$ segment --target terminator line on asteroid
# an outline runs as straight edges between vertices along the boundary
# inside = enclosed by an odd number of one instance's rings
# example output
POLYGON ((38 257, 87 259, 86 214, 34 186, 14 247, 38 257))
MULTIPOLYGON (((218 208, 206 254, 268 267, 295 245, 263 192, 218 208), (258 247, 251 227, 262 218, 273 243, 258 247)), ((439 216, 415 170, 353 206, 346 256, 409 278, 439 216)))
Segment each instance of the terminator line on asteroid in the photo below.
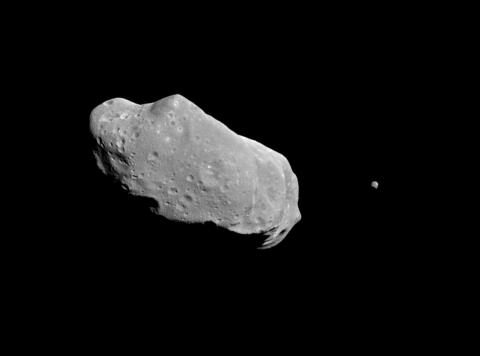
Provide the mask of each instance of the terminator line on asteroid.
POLYGON ((96 107, 90 115, 90 128, 96 142, 94 153, 98 166, 103 172, 121 183, 131 195, 153 198, 157 205, 151 211, 168 219, 190 223, 202 223, 210 221, 221 227, 240 234, 254 234, 266 237, 260 248, 270 247, 279 243, 301 218, 298 206, 298 181, 287 159, 282 155, 251 139, 236 134, 225 125, 204 112, 197 106, 181 95, 173 95, 151 103, 140 105, 121 98, 112 99, 96 107))

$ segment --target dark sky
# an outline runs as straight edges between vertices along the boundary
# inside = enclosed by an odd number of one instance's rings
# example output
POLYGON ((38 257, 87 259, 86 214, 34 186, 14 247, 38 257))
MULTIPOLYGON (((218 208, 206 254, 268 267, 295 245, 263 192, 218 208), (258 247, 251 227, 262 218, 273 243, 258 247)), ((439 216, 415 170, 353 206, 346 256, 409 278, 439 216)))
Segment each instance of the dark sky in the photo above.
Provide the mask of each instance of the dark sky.
MULTIPOLYGON (((378 38, 361 38, 355 33, 338 33, 332 38, 311 33, 291 33, 285 30, 275 34, 238 31, 224 36, 219 35, 197 39, 194 34, 180 32, 162 36, 156 43, 140 40, 134 45, 134 38, 101 40, 74 62, 67 61, 63 68, 74 76, 65 78, 65 83, 77 82, 74 95, 82 98, 80 108, 69 121, 75 123, 75 151, 82 160, 82 170, 89 182, 81 187, 80 199, 86 210, 94 209, 97 215, 109 214, 112 221, 127 208, 110 202, 117 194, 107 195, 97 188, 102 179, 98 177, 88 149, 84 144, 87 139, 87 122, 89 111, 102 102, 114 97, 123 97, 140 104, 151 102, 175 93, 181 94, 240 134, 254 139, 284 154, 289 160, 299 180, 302 221, 295 227, 283 244, 267 254, 289 254, 291 250, 298 254, 322 253, 332 247, 339 256, 344 253, 356 255, 359 249, 370 255, 386 227, 394 235, 395 229, 388 226, 392 201, 398 198, 395 194, 397 175, 401 172, 411 124, 416 119, 411 114, 416 99, 410 88, 411 73, 405 55, 400 55, 397 46, 389 45, 377 34, 378 38), (372 180, 378 180, 381 186, 376 191, 369 186, 372 180), (345 240, 338 246, 336 239, 345 240)), ((126 213, 120 220, 127 225, 130 219, 126 213)))
MULTIPOLYGON (((31 46, 23 49, 36 59, 24 56, 29 94, 34 93, 56 108, 48 113, 49 137, 42 152, 50 161, 34 167, 49 184, 34 219, 36 227, 49 231, 41 236, 27 233, 21 249, 30 262, 55 280, 72 281, 89 288, 118 290, 122 284, 144 292, 158 293, 162 285, 179 290, 228 287, 249 294, 264 291, 263 296, 296 291, 308 299, 326 298, 328 304, 341 299, 348 305, 348 295, 356 294, 358 303, 373 307, 388 301, 402 283, 414 277, 425 243, 420 243, 413 223, 419 218, 419 205, 411 200, 416 171, 429 162, 417 159, 416 149, 430 119, 424 104, 429 100, 428 86, 432 84, 432 64, 427 48, 432 44, 402 21, 390 23, 388 18, 374 22, 360 19, 322 16, 284 9, 284 13, 271 13, 210 19, 171 18, 162 12, 137 21, 112 14, 71 19, 64 17, 29 35, 31 46), (149 103, 177 92, 238 133, 258 141, 286 156, 299 180, 299 206, 302 217, 283 242, 270 250, 256 251, 238 246, 233 235, 210 226, 184 226, 171 223, 150 215, 146 206, 137 200, 126 196, 99 173, 92 155, 88 124, 90 110, 108 99, 122 97, 139 104, 149 103), (370 185, 373 180, 379 181, 379 189, 373 189, 370 185)), ((43 112, 38 104, 34 111, 43 112)))
POLYGON ((293 268, 296 274, 310 278, 327 271, 348 278, 357 274, 379 274, 378 279, 398 271, 400 261, 409 248, 400 244, 404 198, 401 192, 415 120, 416 93, 412 88, 412 69, 405 54, 395 45, 380 36, 360 38, 354 33, 338 33, 333 37, 313 33, 291 33, 285 30, 278 33, 239 32, 215 38, 196 38, 194 33, 164 34, 154 41, 155 37, 111 36, 87 37, 88 43, 81 43, 82 35, 73 43, 80 43, 81 52, 72 42, 48 67, 55 71, 62 113, 57 119, 68 134, 58 138, 69 148, 57 153, 62 162, 62 208, 57 208, 59 232, 53 235, 55 250, 66 248, 65 259, 73 258, 81 265, 90 260, 96 271, 115 265, 122 269, 155 269, 158 263, 165 268, 172 263, 182 274, 197 266, 238 261, 240 268, 262 276, 263 270, 293 268), (152 102, 175 93, 181 94, 238 133, 256 140, 286 156, 298 178, 300 191, 299 203, 302 219, 281 244, 269 251, 253 252, 224 245, 222 238, 229 239, 229 235, 212 227, 178 226, 150 216, 146 208, 134 199, 125 197, 100 175, 92 158, 88 126, 89 111, 105 100, 122 97, 140 104, 152 102), (204 235, 213 235, 221 242, 203 246, 204 235), (369 185, 373 179, 380 183, 376 190, 369 185), (69 112, 64 109, 75 104, 69 112))
MULTIPOLYGON (((400 182, 406 178, 405 168, 417 136, 415 126, 423 113, 418 109, 424 78, 418 75, 423 65, 422 46, 412 42, 408 34, 395 27, 384 31, 366 25, 360 28, 298 20, 294 25, 277 20, 265 21, 255 16, 249 26, 226 26, 222 21, 206 26, 197 33, 194 25, 181 30, 154 29, 153 23, 144 23, 144 30, 126 25, 120 28, 74 27, 64 38, 52 29, 50 34, 53 39, 38 47, 39 59, 35 64, 38 85, 55 98, 59 111, 52 120, 58 123, 55 139, 69 147, 55 154, 62 161, 63 191, 59 198, 68 209, 59 209, 62 231, 66 232, 74 225, 79 232, 73 239, 83 246, 78 249, 88 255, 98 249, 98 264, 108 249, 117 249, 121 257, 135 251, 134 259, 149 260, 140 256, 145 252, 153 259, 164 240, 182 240, 181 234, 196 234, 195 228, 179 231, 164 229, 163 225, 140 212, 114 189, 99 175, 91 155, 88 122, 90 111, 102 102, 115 97, 122 97, 140 104, 152 102, 178 92, 240 134, 254 139, 286 156, 298 178, 300 190, 299 204, 302 218, 282 244, 269 251, 247 257, 262 261, 268 258, 309 261, 313 266, 334 263, 348 269, 355 265, 356 269, 398 258, 393 242, 401 229, 398 224, 400 199, 404 200, 400 182), (376 191, 369 184, 375 179, 380 183, 376 191)), ((175 243, 181 255, 192 249, 187 244, 175 243)), ((212 247, 216 254, 222 254, 222 247, 212 247)))

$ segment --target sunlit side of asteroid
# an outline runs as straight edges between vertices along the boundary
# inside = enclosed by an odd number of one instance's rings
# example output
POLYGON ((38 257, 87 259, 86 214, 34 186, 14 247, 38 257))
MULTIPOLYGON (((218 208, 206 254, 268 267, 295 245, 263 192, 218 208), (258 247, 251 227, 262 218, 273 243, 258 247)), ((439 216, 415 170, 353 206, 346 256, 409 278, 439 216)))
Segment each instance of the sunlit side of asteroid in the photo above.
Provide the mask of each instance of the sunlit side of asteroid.
POLYGON ((236 134, 225 125, 207 114, 189 100, 180 95, 173 95, 151 103, 140 105, 121 98, 111 99, 96 107, 90 115, 90 128, 96 143, 94 151, 98 167, 106 174, 118 181, 132 195, 153 198, 157 205, 151 211, 168 219, 190 223, 212 222, 221 227, 240 234, 253 234, 265 236, 258 248, 272 247, 281 242, 301 217, 298 207, 298 181, 287 159, 282 155, 251 139, 236 134))

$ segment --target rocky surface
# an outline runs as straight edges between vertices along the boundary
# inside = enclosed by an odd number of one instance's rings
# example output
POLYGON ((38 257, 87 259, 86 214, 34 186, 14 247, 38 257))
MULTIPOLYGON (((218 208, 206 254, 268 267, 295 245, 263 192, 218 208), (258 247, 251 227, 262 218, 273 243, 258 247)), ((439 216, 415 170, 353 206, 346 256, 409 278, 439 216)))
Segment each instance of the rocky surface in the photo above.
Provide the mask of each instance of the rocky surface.
POLYGON ((301 218, 298 206, 298 181, 285 157, 257 142, 237 134, 220 122, 202 111, 199 107, 180 95, 173 95, 152 103, 140 105, 121 98, 112 99, 96 107, 91 113, 90 128, 96 142, 94 153, 99 167, 103 172, 119 181, 130 194, 152 198, 156 201, 155 213, 169 219, 191 223, 213 222, 217 225, 241 234, 263 234, 265 238, 261 248, 271 247, 279 243, 301 218))

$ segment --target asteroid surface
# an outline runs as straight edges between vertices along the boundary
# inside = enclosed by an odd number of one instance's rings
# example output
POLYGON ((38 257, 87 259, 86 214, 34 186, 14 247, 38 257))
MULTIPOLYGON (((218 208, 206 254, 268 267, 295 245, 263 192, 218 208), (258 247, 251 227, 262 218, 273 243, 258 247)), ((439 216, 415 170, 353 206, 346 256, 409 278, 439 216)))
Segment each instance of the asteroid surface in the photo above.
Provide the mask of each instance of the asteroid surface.
POLYGON ((237 134, 181 95, 173 95, 151 103, 140 105, 121 98, 111 99, 96 107, 90 115, 90 129, 95 141, 94 153, 98 166, 103 173, 114 178, 131 194, 154 199, 156 205, 151 211, 168 219, 190 223, 212 222, 219 226, 240 234, 259 234, 265 237, 259 248, 266 248, 278 244, 301 218, 298 206, 298 181, 288 161, 284 156, 253 140, 237 134))

